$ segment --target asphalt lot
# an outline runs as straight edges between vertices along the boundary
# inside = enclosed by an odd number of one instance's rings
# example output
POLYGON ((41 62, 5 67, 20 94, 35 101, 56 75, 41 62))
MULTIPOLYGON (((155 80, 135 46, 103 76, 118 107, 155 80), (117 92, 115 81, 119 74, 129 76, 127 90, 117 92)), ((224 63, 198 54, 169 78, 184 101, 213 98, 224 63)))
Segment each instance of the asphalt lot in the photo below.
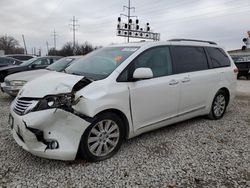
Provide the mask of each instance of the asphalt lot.
POLYGON ((250 90, 245 88, 250 87, 250 81, 239 81, 238 94, 236 99, 227 111, 224 118, 217 121, 213 121, 200 117, 180 123, 145 134, 125 142, 122 146, 121 150, 112 158, 98 163, 88 163, 82 160, 67 162, 43 159, 32 155, 21 149, 14 141, 10 133, 10 128, 7 123, 8 117, 9 105, 12 99, 0 91, 0 187, 32 187, 36 186, 41 187, 122 187, 130 186, 145 187, 223 187, 250 187, 250 90))

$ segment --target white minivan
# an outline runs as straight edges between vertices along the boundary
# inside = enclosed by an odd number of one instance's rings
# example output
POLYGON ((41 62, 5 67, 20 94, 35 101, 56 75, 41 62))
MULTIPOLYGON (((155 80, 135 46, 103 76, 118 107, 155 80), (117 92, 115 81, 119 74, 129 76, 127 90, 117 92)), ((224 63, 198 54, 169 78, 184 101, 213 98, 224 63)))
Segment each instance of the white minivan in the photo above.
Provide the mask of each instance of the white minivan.
POLYGON ((238 70, 229 55, 214 42, 183 39, 175 39, 165 42, 145 42, 114 45, 97 50, 87 55, 70 66, 63 72, 53 72, 29 82, 25 85, 11 105, 9 120, 14 138, 21 147, 35 155, 47 158, 62 160, 73 160, 81 156, 89 161, 98 161, 106 159, 114 155, 120 147, 123 140, 131 138, 148 131, 198 116, 206 115, 212 119, 220 119, 224 114, 229 103, 234 99, 236 87, 236 81, 238 70))

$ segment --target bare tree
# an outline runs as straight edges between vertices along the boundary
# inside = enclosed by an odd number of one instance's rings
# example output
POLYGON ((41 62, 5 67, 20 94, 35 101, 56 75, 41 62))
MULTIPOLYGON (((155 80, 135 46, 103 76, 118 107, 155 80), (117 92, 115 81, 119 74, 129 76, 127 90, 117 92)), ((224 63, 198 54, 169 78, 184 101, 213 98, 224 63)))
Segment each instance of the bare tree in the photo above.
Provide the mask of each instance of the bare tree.
POLYGON ((53 49, 53 48, 49 50, 49 55, 57 55, 66 56, 81 55, 85 55, 90 52, 100 47, 93 47, 90 43, 86 42, 82 44, 75 43, 75 50, 72 42, 66 42, 68 43, 64 44, 61 50, 57 50, 53 49))
POLYGON ((17 41, 14 37, 5 35, 6 36, 1 36, 0 39, 0 50, 4 50, 6 54, 20 53, 24 53, 24 49, 20 47, 18 40, 17 41))

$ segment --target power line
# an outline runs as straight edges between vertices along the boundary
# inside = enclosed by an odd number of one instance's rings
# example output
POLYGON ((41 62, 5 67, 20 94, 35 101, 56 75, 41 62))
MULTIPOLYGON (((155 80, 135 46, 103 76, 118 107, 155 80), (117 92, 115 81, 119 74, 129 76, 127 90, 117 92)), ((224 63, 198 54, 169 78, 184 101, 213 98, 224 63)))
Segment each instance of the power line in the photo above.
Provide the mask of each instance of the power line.
MULTIPOLYGON (((214 16, 202 18, 202 17, 197 18, 196 20, 198 21, 198 20, 202 21, 213 18, 218 17, 220 18, 221 17, 229 16, 239 14, 240 14, 250 11, 248 10, 243 10, 245 11, 240 11, 228 14, 214 16)), ((180 21, 177 23, 168 23, 168 25, 178 24, 184 22, 193 21, 191 20, 187 20, 185 21, 180 21)), ((222 38, 224 37, 218 36, 218 41, 222 38)), ((167 31, 166 29, 165 31, 167 31)))
MULTIPOLYGON (((217 10, 219 11, 214 11, 206 13, 198 14, 189 16, 185 16, 181 18, 177 19, 167 20, 159 20, 154 22, 159 23, 164 23, 162 22, 169 24, 179 23, 180 22, 191 21, 190 18, 201 19, 205 19, 214 17, 218 17, 226 15, 234 14, 236 12, 231 12, 227 14, 221 15, 219 15, 217 14, 222 12, 220 11, 225 11, 233 9, 249 8, 248 7, 250 6, 239 6, 237 7, 233 7, 217 10), (201 17, 203 16, 210 16, 208 17, 201 17)), ((244 12, 248 10, 243 10, 244 12)), ((238 11, 237 13, 239 13, 238 11)))
POLYGON ((58 2, 55 8, 52 10, 47 14, 48 16, 41 21, 39 27, 36 28, 38 29, 33 30, 32 34, 36 31, 45 26, 47 24, 45 23, 49 23, 47 21, 55 12, 63 3, 65 0, 58 0, 58 2))
MULTIPOLYGON (((169 9, 177 8, 178 7, 182 7, 193 2, 197 2, 197 0, 188 0, 186 1, 177 2, 170 4, 168 3, 166 7, 165 4, 166 3, 159 2, 161 3, 157 2, 159 3, 150 4, 150 6, 146 6, 149 5, 144 3, 144 4, 140 10, 145 11, 146 11, 147 14, 157 12, 160 10, 161 12, 161 10, 166 11, 169 9)), ((164 2, 166 2, 165 0, 164 2)))

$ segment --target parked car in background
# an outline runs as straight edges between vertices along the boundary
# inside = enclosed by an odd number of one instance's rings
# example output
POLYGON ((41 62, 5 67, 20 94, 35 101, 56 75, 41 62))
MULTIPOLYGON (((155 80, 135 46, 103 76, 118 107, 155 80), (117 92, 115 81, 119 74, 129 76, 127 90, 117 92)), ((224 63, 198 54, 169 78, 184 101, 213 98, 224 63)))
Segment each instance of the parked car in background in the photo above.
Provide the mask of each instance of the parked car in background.
POLYGON ((114 45, 96 50, 65 69, 65 72, 53 72, 40 77, 25 84, 11 105, 9 121, 13 136, 17 143, 24 149, 40 157, 63 160, 73 160, 77 157, 83 157, 90 161, 98 161, 106 159, 114 155, 119 149, 125 138, 131 138, 151 130, 199 116, 205 115, 214 120, 222 118, 228 105, 233 101, 235 94, 238 70, 228 53, 214 42, 176 39, 171 41, 161 42, 148 42, 114 45))
POLYGON ((246 77, 246 79, 250 79, 250 59, 249 61, 250 57, 248 55, 247 59, 245 56, 238 56, 234 55, 233 57, 232 55, 232 59, 233 59, 235 64, 239 70, 238 77, 239 79, 242 76, 246 77))
POLYGON ((3 67, 13 65, 19 65, 24 62, 21 61, 10 57, 0 57, 0 67, 3 67))
POLYGON ((39 69, 43 69, 52 64, 56 61, 62 58, 63 57, 57 56, 46 56, 44 57, 39 57, 33 58, 19 65, 14 65, 0 68, 0 81, 1 83, 4 82, 4 78, 9 75, 15 73, 25 71, 27 71, 39 69))
POLYGON ((23 86, 23 85, 29 81, 33 80, 41 76, 51 72, 51 71, 55 71, 60 72, 64 70, 69 66, 75 62, 79 59, 83 57, 84 56, 69 56, 71 57, 66 57, 61 59, 50 65, 44 69, 35 70, 31 71, 26 71, 13 74, 9 75, 10 76, 5 77, 4 83, 1 83, 1 90, 6 93, 12 96, 16 96, 19 91, 23 86))
POLYGON ((11 57, 17 59, 21 61, 26 61, 35 57, 37 57, 33 55, 19 54, 8 54, 10 55, 5 55, 5 57, 11 57))

